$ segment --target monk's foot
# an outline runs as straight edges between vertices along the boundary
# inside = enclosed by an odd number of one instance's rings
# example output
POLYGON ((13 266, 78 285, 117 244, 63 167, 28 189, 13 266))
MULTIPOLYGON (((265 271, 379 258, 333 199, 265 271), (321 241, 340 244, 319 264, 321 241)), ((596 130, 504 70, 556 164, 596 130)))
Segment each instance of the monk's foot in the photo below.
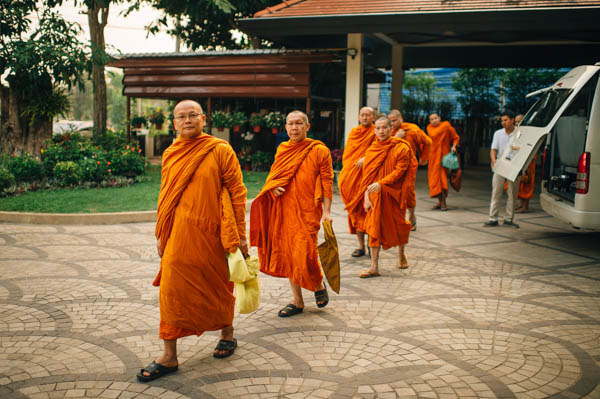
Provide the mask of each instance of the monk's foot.
POLYGON ((439 204, 437 204, 431 207, 433 208, 430 209, 434 210, 439 209, 441 208, 441 204, 437 203, 439 204))
POLYGON ((213 353, 213 357, 218 358, 225 358, 230 356, 234 354, 235 350, 237 347, 237 339, 233 338, 231 340, 221 339, 219 340, 217 345, 213 353))
MULTIPOLYGON (((221 337, 220 341, 233 342, 234 340, 233 335, 234 337, 234 330, 232 326, 228 326, 230 327, 226 327, 221 330, 221 337)), ((213 356, 218 358, 230 356, 226 354, 229 352, 226 348, 222 349, 219 349, 219 345, 218 344, 213 353, 213 356)))
MULTIPOLYGON (((163 354, 162 356, 156 359, 154 363, 167 369, 172 370, 177 367, 178 367, 178 361, 177 357, 173 357, 163 354)), ((145 369, 142 369, 140 374, 144 377, 150 377, 151 375, 151 371, 153 370, 148 371, 147 369, 153 365, 151 365, 145 369)))
POLYGON ((399 258, 398 268, 401 269, 406 269, 409 267, 408 262, 407 256, 405 254, 401 254, 399 258))
POLYGON ((329 299, 328 292, 323 282, 321 285, 318 290, 314 293, 317 306, 320 308, 327 306, 329 299))
POLYGON ((365 256, 366 252, 365 253, 365 248, 358 248, 353 251, 351 255, 353 257, 360 257, 365 256))

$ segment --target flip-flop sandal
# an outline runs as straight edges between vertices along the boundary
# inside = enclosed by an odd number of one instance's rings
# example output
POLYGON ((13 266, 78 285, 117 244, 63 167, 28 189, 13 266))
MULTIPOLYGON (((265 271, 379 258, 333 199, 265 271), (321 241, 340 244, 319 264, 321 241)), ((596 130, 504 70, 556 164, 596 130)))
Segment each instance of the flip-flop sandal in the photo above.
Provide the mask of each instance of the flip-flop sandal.
POLYGON ((360 278, 368 278, 379 277, 381 273, 377 272, 371 272, 368 270, 366 270, 359 275, 360 278))
POLYGON ((226 352, 222 354, 218 354, 214 352, 213 353, 213 357, 218 358, 225 358, 230 356, 234 354, 235 350, 237 347, 237 339, 235 338, 232 340, 228 340, 220 339, 218 342, 217 347, 216 345, 215 350, 226 351, 226 352))
POLYGON ((360 257, 365 256, 365 250, 360 249, 356 249, 352 252, 351 256, 354 257, 360 257))
POLYGON ((444 212, 448 210, 448 208, 446 207, 442 208, 439 209, 444 212))
POLYGON ((531 211, 522 209, 517 209, 516 208, 515 213, 520 213, 518 214, 524 213, 528 213, 531 211))
POLYGON ((317 306, 320 308, 327 306, 329 300, 327 288, 326 287, 322 290, 316 291, 314 293, 317 306))
POLYGON ((296 307, 296 306, 290 303, 283 308, 278 312, 278 316, 281 317, 290 317, 303 312, 303 308, 296 307))
POLYGON ((166 367, 153 361, 151 364, 146 367, 141 369, 137 376, 137 380, 141 382, 148 382, 159 378, 174 372, 178 371, 178 366, 166 367), (146 372, 150 375, 144 375, 144 372, 146 372))
POLYGON ((405 254, 402 259, 400 261, 398 265, 398 268, 401 269, 406 269, 410 266, 408 264, 408 260, 405 254))

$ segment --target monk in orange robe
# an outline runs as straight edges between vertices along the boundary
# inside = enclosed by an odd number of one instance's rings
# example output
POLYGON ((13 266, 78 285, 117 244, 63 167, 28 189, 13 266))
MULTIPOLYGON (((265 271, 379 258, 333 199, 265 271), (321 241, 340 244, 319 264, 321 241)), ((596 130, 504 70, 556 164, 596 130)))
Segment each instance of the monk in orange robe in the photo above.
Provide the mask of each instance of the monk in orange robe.
POLYGON ((310 127, 307 115, 300 111, 294 111, 287 115, 285 127, 290 140, 280 144, 275 155, 275 159, 263 188, 252 204, 250 215, 250 244, 258 248, 261 272, 272 276, 289 278, 293 300, 278 312, 279 317, 287 317, 302 313, 304 306, 301 288, 315 292, 316 305, 320 308, 326 306, 329 299, 318 258, 317 243, 320 223, 326 220, 331 221, 331 204, 333 193, 333 174, 332 161, 329 149, 320 141, 307 138, 307 132, 310 127))
MULTIPOLYGON (((404 122, 401 112, 394 109, 389 112, 388 117, 392 126, 392 136, 403 139, 408 142, 415 157, 418 157, 419 165, 427 165, 430 153, 432 141, 423 130, 422 130, 415 124, 404 122)), ((411 231, 416 231, 416 217, 415 213, 416 203, 415 181, 413 179, 413 184, 412 189, 407 200, 407 207, 412 228, 411 231)), ((416 173, 415 178, 416 181, 416 173)))
POLYGON ((430 123, 427 127, 427 131, 432 143, 429 159, 428 174, 428 179, 430 194, 431 198, 437 197, 439 203, 432 208, 447 211, 446 198, 448 194, 448 178, 446 170, 441 164, 443 157, 451 151, 456 153, 456 148, 459 143, 460 137, 448 121, 442 122, 438 114, 434 113, 429 116, 430 123))
POLYGON ((391 136, 392 128, 389 119, 382 117, 377 120, 375 124, 376 141, 370 146, 365 156, 365 161, 363 167, 363 179, 361 183, 361 191, 347 207, 352 208, 361 206, 366 210, 365 229, 369 236, 369 246, 371 250, 371 267, 360 274, 360 278, 380 277, 378 266, 380 247, 387 249, 393 247, 399 247, 399 260, 398 267, 404 269, 408 267, 408 262, 404 249, 409 237, 411 227, 410 222, 406 221, 406 214, 407 200, 411 190, 418 165, 409 144, 404 140, 391 136))
POLYGON ((179 138, 163 153, 161 187, 158 202, 156 232, 158 254, 161 258, 161 268, 153 284, 159 286, 160 316, 159 336, 164 342, 164 353, 137 375, 138 380, 146 382, 178 370, 177 339, 190 335, 201 335, 204 331, 221 330, 221 339, 212 356, 220 358, 232 355, 238 342, 233 338, 233 322, 235 298, 232 293, 234 285, 230 282, 226 256, 227 252, 233 252, 239 247, 244 254, 248 252, 245 230, 245 214, 246 192, 239 163, 232 147, 226 141, 201 133, 205 123, 205 116, 200 105, 196 101, 184 100, 176 105, 174 112, 174 126, 179 138), (234 211, 234 231, 223 231, 221 199, 225 191, 234 211), (238 241, 231 241, 224 247, 222 238, 234 235, 238 241))
MULTIPOLYGON (((370 107, 364 107, 360 109, 359 118, 360 124, 352 129, 348 136, 342 157, 343 166, 338 179, 339 190, 344 204, 347 205, 355 198, 360 189, 362 178, 362 168, 366 151, 375 139, 373 122, 375 118, 374 110, 370 107)), ((365 255, 364 228, 364 220, 366 213, 362 207, 358 207, 348 212, 348 219, 349 229, 351 234, 356 234, 359 247, 352 254, 353 257, 360 257, 365 255)))
MULTIPOLYGON (((530 199, 533 197, 534 190, 535 176, 535 162, 537 157, 535 156, 521 177, 520 182, 519 190, 517 196, 520 201, 516 209, 515 208, 515 213, 528 213, 529 211, 528 207, 530 199)), ((518 114, 515 118, 515 123, 518 127, 524 117, 524 114, 518 114)))

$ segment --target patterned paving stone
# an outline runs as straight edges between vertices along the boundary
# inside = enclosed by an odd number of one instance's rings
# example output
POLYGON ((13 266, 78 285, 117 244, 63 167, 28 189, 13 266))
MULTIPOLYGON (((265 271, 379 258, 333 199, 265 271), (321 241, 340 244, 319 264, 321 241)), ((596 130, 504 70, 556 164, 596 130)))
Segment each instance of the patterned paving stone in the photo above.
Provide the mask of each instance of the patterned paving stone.
POLYGON ((203 385, 202 390, 217 397, 242 397, 247 398, 251 397, 260 398, 328 398, 333 397, 339 384, 313 379, 274 377, 260 377, 258 378, 245 378, 234 381, 234 387, 230 381, 217 382, 213 384, 203 385))
POLYGON ((586 316, 591 319, 598 319, 600 316, 600 297, 578 296, 550 296, 548 297, 535 298, 534 301, 545 304, 551 305, 566 311, 573 311, 586 316))
POLYGON ((16 264, 14 260, 0 260, 0 270, 2 270, 2 278, 7 279, 29 277, 38 277, 43 276, 50 277, 58 275, 62 276, 73 277, 80 275, 76 268, 70 265, 54 261, 40 260, 23 260, 18 262, 20 268, 12 267, 16 264))
POLYGON ((157 305, 147 305, 138 303, 118 302, 104 302, 102 305, 94 302, 87 302, 79 301, 62 304, 57 304, 56 308, 68 315, 72 321, 71 331, 79 333, 88 332, 89 335, 101 337, 127 332, 138 331, 145 331, 154 329, 159 323, 160 317, 157 305))
POLYGON ((428 330, 402 334, 430 339, 435 336, 438 341, 444 343, 439 348, 452 353, 458 352, 459 357, 498 378, 514 393, 526 393, 530 396, 542 395, 544 397, 555 394, 573 385, 577 380, 581 372, 579 365, 576 359, 566 348, 559 344, 551 341, 523 335, 501 331, 485 330, 463 330, 440 329, 429 331, 428 330))
POLYGON ((445 309, 461 314, 466 318, 477 324, 488 325, 497 325, 505 327, 517 327, 522 324, 552 320, 558 321, 573 320, 577 320, 577 317, 564 312, 514 300, 500 300, 489 298, 463 298, 459 299, 450 298, 446 299, 426 300, 421 303, 430 305, 441 312, 445 309))
POLYGON ((56 322, 53 316, 47 313, 35 308, 20 305, 10 304, 4 304, 2 307, 2 317, 0 320, 0 331, 5 332, 30 331, 52 331, 56 329, 56 322))
POLYGON ((121 373, 125 372, 125 366, 117 356, 104 348, 90 343, 75 339, 49 336, 32 335, 26 336, 0 337, 0 374, 5 375, 12 383, 31 379, 51 376, 96 373, 105 373, 109 370, 114 373, 121 373))
POLYGON ((457 276, 447 277, 441 276, 437 279, 442 282, 447 282, 455 285, 466 284, 469 288, 478 292, 483 295, 488 295, 509 298, 517 298, 525 295, 572 292, 570 290, 551 284, 520 278, 515 278, 495 276, 470 276, 457 276))
POLYGON ((147 276, 151 283, 159 268, 159 262, 158 258, 154 261, 143 261, 127 259, 122 259, 84 260, 80 260, 74 263, 84 268, 88 273, 90 278, 103 279, 121 279, 134 276, 147 276))
POLYGON ((412 234, 406 250, 411 264, 409 270, 397 270, 397 249, 381 251, 380 278, 361 280, 357 275, 369 266, 369 257, 353 258, 349 255, 356 246, 356 238, 347 233, 346 215, 338 195, 333 198, 334 227, 340 249, 342 288, 339 296, 330 291, 330 303, 324 310, 316 307, 313 294, 304 290, 305 312, 291 318, 277 318, 277 311, 292 300, 288 280, 261 275, 261 307, 254 313, 235 316, 234 326, 239 345, 234 355, 226 359, 212 358, 218 331, 178 340, 180 371, 147 385, 135 382, 135 373, 162 353, 163 343, 157 336, 159 317, 157 288, 151 285, 160 263, 155 248, 154 223, 92 226, 56 226, 0 224, 0 397, 37 398, 75 397, 100 398, 409 398, 600 398, 600 263, 600 234, 577 231, 541 212, 537 200, 531 202, 532 213, 518 216, 522 229, 483 229, 489 202, 489 170, 469 169, 465 174, 462 192, 450 195, 448 212, 432 211, 424 174, 420 170, 417 189, 418 230, 412 234))
POLYGON ((82 380, 78 381, 58 384, 49 384, 35 385, 20 389, 19 392, 32 398, 46 399, 55 397, 78 398, 151 398, 184 399, 189 397, 176 392, 143 384, 135 383, 107 381, 89 381, 82 380))
POLYGON ((47 254, 49 260, 68 261, 72 262, 80 260, 101 259, 128 259, 129 257, 126 253, 118 249, 95 246, 79 246, 62 245, 58 246, 39 246, 39 248, 47 254))
POLYGON ((84 301, 92 299, 107 299, 120 298, 124 299, 128 297, 126 292, 112 285, 101 282, 74 278, 70 279, 58 279, 32 279, 16 281, 13 283, 20 288, 24 294, 22 298, 23 301, 30 301, 43 304, 65 301, 84 301))

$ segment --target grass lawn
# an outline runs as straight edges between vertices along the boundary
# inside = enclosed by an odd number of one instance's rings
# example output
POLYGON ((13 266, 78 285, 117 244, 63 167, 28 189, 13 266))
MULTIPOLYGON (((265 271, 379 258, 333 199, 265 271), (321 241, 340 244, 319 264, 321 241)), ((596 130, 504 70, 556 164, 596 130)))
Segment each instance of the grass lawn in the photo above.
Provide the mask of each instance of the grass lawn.
MULTIPOLYGON (((155 210, 160 188, 160 166, 152 166, 146 171, 149 181, 134 184, 127 187, 98 188, 90 189, 70 189, 42 190, 34 192, 29 192, 19 196, 0 198, 0 211, 9 211, 49 213, 82 213, 138 211, 155 210)), ((262 188, 268 172, 258 172, 244 171, 244 182, 248 190, 248 198, 254 198, 262 188)))

